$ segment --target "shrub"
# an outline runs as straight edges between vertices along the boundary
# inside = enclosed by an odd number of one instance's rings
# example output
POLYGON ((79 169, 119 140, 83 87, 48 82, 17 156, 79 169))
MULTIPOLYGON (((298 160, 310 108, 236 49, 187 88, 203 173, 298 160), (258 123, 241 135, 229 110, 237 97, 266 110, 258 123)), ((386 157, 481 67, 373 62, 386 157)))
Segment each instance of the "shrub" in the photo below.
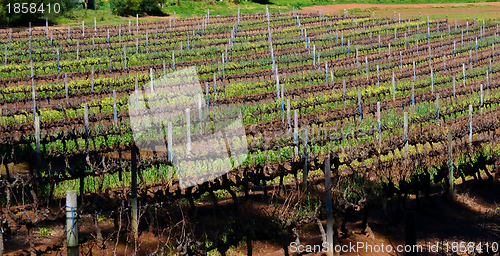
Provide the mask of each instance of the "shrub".
POLYGON ((110 3, 113 14, 114 13, 121 16, 134 16, 138 13, 141 17, 144 13, 149 14, 156 14, 161 13, 158 3, 160 2, 157 0, 110 0, 110 3))
MULTIPOLYGON (((63 15, 74 7, 74 5, 71 0, 32 0, 27 2, 23 0, 0 0, 0 24, 19 25, 27 25, 28 22, 32 22, 33 26, 39 19, 43 19, 46 17, 53 18, 58 16, 63 15), (28 5, 35 2, 37 11, 33 13, 29 11, 26 13, 21 12, 17 13, 14 12, 14 4, 17 3, 21 4, 24 3, 28 3, 28 5), (60 13, 54 13, 54 9, 53 7, 57 2, 60 6, 60 13), (39 8, 42 3, 44 6, 44 12, 39 12, 39 8), (51 10, 50 14, 48 13, 47 4, 51 3, 51 10), (10 4, 11 8, 9 14, 8 4, 10 4)), ((41 21, 38 23, 42 23, 41 21)))

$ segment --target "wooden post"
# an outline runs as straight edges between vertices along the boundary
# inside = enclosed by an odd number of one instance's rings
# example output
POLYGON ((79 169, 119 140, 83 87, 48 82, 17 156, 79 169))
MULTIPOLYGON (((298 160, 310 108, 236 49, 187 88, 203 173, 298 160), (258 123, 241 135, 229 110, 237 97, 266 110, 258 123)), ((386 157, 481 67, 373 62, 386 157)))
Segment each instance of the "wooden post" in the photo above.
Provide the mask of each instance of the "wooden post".
POLYGON ((82 38, 85 38, 85 30, 84 21, 82 21, 82 38))
MULTIPOLYGON (((276 75, 275 73, 276 81, 276 86, 277 98, 281 97, 280 96, 280 90, 279 77, 277 69, 276 70, 276 75)), ((214 86, 215 84, 215 73, 214 75, 214 86)))
POLYGON ((31 60, 32 59, 31 54, 32 50, 31 52, 31 35, 29 38, 29 59, 31 60))
POLYGON ((168 139, 167 137, 168 151, 168 159, 169 161, 173 161, 173 138, 172 123, 169 121, 167 125, 168 139))
POLYGON ((281 84, 281 101, 282 117, 282 122, 284 122, 284 117, 285 113, 284 106, 284 84, 281 84))
MULTIPOLYGON (((416 43, 416 49, 417 57, 419 57, 419 43, 418 45, 419 40, 417 38, 416 43)), ((418 29, 418 25, 417 23, 417 27, 418 29)))
POLYGON ((313 65, 315 68, 316 64, 316 55, 315 44, 313 44, 313 65))
POLYGON ((116 100, 117 102, 116 96, 117 98, 116 94, 116 90, 113 90, 113 101, 114 117, 114 124, 117 125, 117 107, 116 100))
POLYGON ((378 63, 376 67, 377 69, 377 85, 379 85, 380 81, 379 71, 379 67, 378 63))
POLYGON ((296 108, 294 111, 294 134, 295 150, 295 154, 297 157, 298 153, 298 112, 296 108))
POLYGON ((408 158, 408 112, 404 112, 404 141, 405 153, 405 157, 408 158))
POLYGON ((389 42, 388 47, 388 56, 390 62, 391 60, 391 45, 389 42))
POLYGON ((434 94, 434 85, 433 70, 431 66, 431 68, 431 93, 434 94))
POLYGON ((77 219, 77 190, 67 190, 66 193, 66 230, 67 238, 68 256, 79 256, 78 239, 78 227, 76 219, 77 219))
POLYGON ((365 57, 366 69, 366 76, 368 82, 369 80, 369 67, 367 57, 365 57))
POLYGON ((356 47, 356 67, 359 68, 359 63, 358 54, 358 50, 356 47))
POLYGON ((440 123, 439 122, 439 93, 437 93, 436 96, 436 124, 440 123))
POLYGON ((94 65, 92 65, 91 76, 91 90, 93 93, 94 85, 94 65))
POLYGON ((328 84, 328 63, 329 62, 325 61, 325 85, 327 88, 328 84))
MULTIPOLYGON (((331 179, 331 172, 330 159, 328 155, 325 159, 325 199, 326 209, 327 221, 326 225, 327 241, 328 248, 334 248, 333 233, 333 222, 332 199, 332 191, 331 186, 332 188, 331 179)), ((333 256, 333 251, 329 250, 329 256, 333 256)))
POLYGON ((216 74, 215 72, 213 76, 214 86, 214 98, 217 99, 217 93, 216 89, 217 91, 216 78, 216 74))
POLYGON ((480 87, 480 106, 483 107, 483 100, 484 96, 483 95, 483 85, 481 82, 480 87))
POLYGON ((358 86, 358 105, 359 121, 361 122, 363 117, 362 110, 361 95, 360 89, 358 86))
POLYGON ((32 91, 32 97, 33 109, 34 121, 36 117, 37 116, 36 111, 36 95, 34 81, 33 67, 33 63, 31 60, 31 73, 32 91))
POLYGON ((472 113, 473 109, 472 105, 469 105, 469 143, 472 144, 472 113))
POLYGON ((453 200, 455 196, 454 193, 454 178, 453 167, 452 148, 452 134, 451 129, 448 133, 448 155, 449 153, 448 164, 449 171, 448 175, 449 189, 449 199, 453 200))
POLYGON ((224 53, 222 53, 222 70, 223 76, 225 79, 225 60, 224 53))
POLYGON ((303 175, 303 182, 302 187, 304 191, 307 189, 308 183, 308 170, 307 166, 308 158, 308 153, 307 149, 308 141, 308 127, 306 126, 304 130, 304 134, 303 153, 304 164, 303 175))
POLYGON ((127 67, 127 56, 126 45, 124 45, 124 68, 126 71, 127 67))
POLYGON ((175 50, 173 50, 172 53, 172 67, 174 71, 175 69, 175 50))
POLYGON ((400 69, 401 71, 403 67, 402 63, 403 65, 402 56, 402 51, 398 52, 400 53, 400 69))
POLYGON ((443 69, 446 73, 446 55, 443 55, 443 69))
POLYGON ((330 70, 331 80, 332 88, 332 92, 334 89, 334 79, 333 72, 334 71, 330 70))
POLYGON ((35 130, 36 149, 37 161, 38 168, 40 168, 41 153, 40 136, 40 116, 39 116, 35 114, 34 122, 35 130))
POLYGON ((86 150, 88 150, 89 142, 88 144, 89 138, 89 119, 88 121, 89 116, 88 111, 88 106, 86 102, 84 105, 84 122, 86 137, 86 150))
POLYGON ((207 113, 209 110, 209 85, 207 81, 206 84, 206 93, 207 109, 207 113))
POLYGON ((138 235, 138 218, 137 195, 137 154, 138 149, 134 143, 131 150, 131 159, 132 163, 131 170, 131 217, 132 233, 134 238, 137 239, 138 235))
POLYGON ((318 69, 320 69, 320 52, 318 52, 318 69))
POLYGON ((413 61, 413 79, 415 82, 416 78, 416 70, 415 61, 413 61))
POLYGON ((465 71, 465 65, 463 62, 463 85, 465 89, 465 78, 466 80, 465 71))
POLYGON ((69 105, 69 99, 68 90, 68 86, 67 73, 65 73, 64 76, 65 92, 66 100, 66 104, 69 105))
POLYGON ((154 82, 153 74, 153 70, 154 69, 150 68, 150 79, 151 83, 150 85, 151 93, 155 92, 154 91, 154 84, 153 80, 154 82))
POLYGON ((382 137, 381 128, 381 106, 380 102, 377 102, 377 118, 378 130, 378 134, 379 144, 381 141, 381 135, 382 137))
POLYGON ((290 99, 287 99, 287 121, 288 125, 287 134, 290 134, 291 130, 291 117, 290 110, 291 108, 290 103, 290 99))
POLYGON ((346 83, 344 78, 343 80, 343 92, 344 106, 345 108, 346 102, 346 98, 345 100, 346 92, 346 83))
POLYGON ((415 100, 414 87, 414 83, 412 80, 411 84, 412 94, 411 99, 411 103, 414 108, 415 105, 415 100))
POLYGON ((77 39, 76 55, 77 61, 79 58, 79 42, 77 39))
POLYGON ((456 95, 456 78, 457 77, 453 76, 453 96, 455 99, 456 95))
POLYGON ((56 51, 57 59, 57 73, 61 72, 60 71, 60 63, 59 54, 59 50, 57 47, 56 51))

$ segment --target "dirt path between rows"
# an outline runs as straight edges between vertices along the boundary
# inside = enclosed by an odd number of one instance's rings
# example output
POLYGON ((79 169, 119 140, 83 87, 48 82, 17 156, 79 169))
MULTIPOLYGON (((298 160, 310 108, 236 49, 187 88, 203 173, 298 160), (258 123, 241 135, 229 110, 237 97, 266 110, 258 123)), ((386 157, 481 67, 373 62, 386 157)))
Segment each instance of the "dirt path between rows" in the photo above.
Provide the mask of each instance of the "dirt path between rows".
POLYGON ((500 14, 500 2, 484 2, 482 3, 463 3, 419 4, 340 4, 317 6, 305 7, 301 10, 297 11, 299 13, 317 13, 321 8, 321 12, 329 14, 338 13, 344 10, 352 9, 356 8, 365 9, 373 9, 377 10, 386 9, 412 9, 413 12, 417 9, 429 8, 428 11, 433 14, 432 8, 437 12, 441 13, 445 12, 454 13, 469 13, 470 11, 468 7, 489 7, 489 10, 481 10, 481 12, 485 11, 490 12, 496 12, 500 14), (444 7, 448 7, 447 9, 443 10, 444 7))

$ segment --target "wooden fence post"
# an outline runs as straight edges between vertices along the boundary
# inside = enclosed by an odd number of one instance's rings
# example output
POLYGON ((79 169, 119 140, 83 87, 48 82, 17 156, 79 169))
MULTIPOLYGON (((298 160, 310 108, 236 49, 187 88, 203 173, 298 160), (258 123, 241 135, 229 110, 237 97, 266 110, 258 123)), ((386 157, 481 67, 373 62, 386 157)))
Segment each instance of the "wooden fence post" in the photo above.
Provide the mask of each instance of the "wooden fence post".
POLYGON ((452 148, 452 136, 451 129, 448 133, 448 155, 449 153, 448 164, 449 171, 448 175, 449 189, 449 199, 453 200, 455 196, 454 193, 454 178, 453 167, 452 148))
POLYGON ((127 54, 126 45, 124 45, 124 68, 126 71, 127 67, 127 54))
POLYGON ((380 102, 377 102, 377 116, 378 132, 378 138, 380 144, 381 141, 381 135, 382 137, 381 128, 381 107, 380 102))
MULTIPOLYGON (((327 244, 329 248, 334 248, 333 233, 333 223, 332 200, 332 191, 331 186, 332 188, 331 179, 331 172, 330 159, 328 155, 325 159, 325 199, 326 209, 327 221, 326 225, 327 229, 326 231, 327 235, 327 244)), ((333 256, 333 251, 329 249, 329 256, 333 256)))
POLYGON ((294 111, 294 133, 295 151, 295 155, 298 156, 298 111, 296 108, 294 111))
POLYGON ((440 115, 439 110, 439 93, 437 93, 436 96, 436 124, 440 123, 439 122, 439 113, 440 115))
POLYGON ((291 108, 290 103, 290 99, 287 99, 287 121, 288 125, 287 134, 290 134, 291 130, 291 116, 290 112, 291 108))
POLYGON ((67 190, 66 193, 66 228, 67 240, 68 256, 79 256, 78 239, 78 228, 77 219, 77 190, 67 190))
POLYGON ((472 144, 472 113, 473 109, 472 105, 469 105, 469 143, 472 144))
POLYGON ((304 191, 307 190, 308 182, 308 169, 307 165, 308 159, 308 153, 307 149, 308 143, 308 126, 306 126, 304 130, 304 134, 303 153, 304 164, 303 175, 303 182, 302 187, 304 191))
POLYGON ((168 149, 168 159, 169 161, 173 161, 173 138, 172 123, 169 121, 167 125, 167 129, 168 135, 167 139, 168 149))
POLYGON ((361 122, 363 117, 362 109, 361 94, 360 88, 358 86, 358 108, 359 118, 359 122, 361 122))
POLYGON ((69 99, 68 90, 68 86, 67 73, 65 73, 64 76, 65 91, 66 103, 68 106, 69 104, 69 99))
POLYGON ((132 233, 134 238, 137 239, 138 235, 138 218, 137 195, 137 154, 138 149, 135 144, 132 145, 131 154, 131 159, 132 163, 131 172, 131 217, 132 233))
POLYGON ((456 78, 457 77, 453 76, 453 96, 455 99, 456 95, 456 78))
POLYGON ((404 141, 405 153, 405 157, 408 158, 408 112, 404 112, 404 141))
POLYGON ((94 89, 94 73, 95 73, 94 69, 94 65, 92 65, 91 76, 91 89, 92 93, 94 89))
POLYGON ((414 81, 412 81, 411 84, 412 93, 411 100, 412 107, 416 106, 415 105, 415 100, 414 85, 414 81))
POLYGON ((117 124, 117 106, 116 101, 117 103, 116 94, 116 90, 113 90, 113 101, 114 117, 114 123, 116 127, 117 124))

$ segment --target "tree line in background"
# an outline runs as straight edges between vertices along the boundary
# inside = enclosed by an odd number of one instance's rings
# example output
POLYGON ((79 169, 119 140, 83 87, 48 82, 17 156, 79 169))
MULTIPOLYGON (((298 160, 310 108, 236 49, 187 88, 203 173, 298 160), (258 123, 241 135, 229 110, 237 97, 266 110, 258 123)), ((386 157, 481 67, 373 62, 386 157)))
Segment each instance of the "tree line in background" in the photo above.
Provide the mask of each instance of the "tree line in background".
POLYGON ((110 6, 113 13, 122 16, 134 16, 137 14, 141 15, 145 13, 149 15, 158 15, 163 14, 159 4, 163 4, 164 1, 158 0, 109 0, 110 6))
MULTIPOLYGON (((45 23, 46 16, 50 20, 59 16, 64 16, 70 17, 74 11, 101 8, 104 4, 104 0, 86 0, 82 1, 74 0, 31 0, 27 2, 24 0, 0 0, 0 26, 11 25, 21 25, 26 26, 28 22, 32 22, 32 25, 45 23), (14 10, 14 4, 21 4, 25 3, 28 9, 18 9, 14 10), (59 3, 60 11, 56 13, 53 6, 59 3), (33 2, 36 6, 36 10, 30 7, 33 2), (51 12, 48 11, 48 4, 51 4, 51 12), (8 6, 10 3, 10 11, 8 6)), ((135 16, 137 13, 139 16, 148 15, 162 15, 161 5, 167 3, 162 0, 109 0, 110 8, 113 14, 121 16, 135 16)), ((179 1, 174 1, 169 4, 180 4, 179 1)))
POLYGON ((32 0, 28 1, 22 0, 0 0, 0 25, 28 25, 24 23, 30 22, 35 23, 39 20, 43 19, 44 21, 46 16, 50 19, 64 14, 75 7, 75 2, 72 0, 32 0), (28 9, 24 9, 15 10, 14 7, 15 4, 21 4, 26 3, 28 9), (60 10, 56 13, 54 10, 54 4, 59 4, 60 10), (36 11, 28 5, 36 4, 36 11), (51 7, 49 12, 48 3, 51 7), (9 3, 10 5, 10 11, 9 8, 9 3), (40 6, 43 4, 43 7, 40 6))

